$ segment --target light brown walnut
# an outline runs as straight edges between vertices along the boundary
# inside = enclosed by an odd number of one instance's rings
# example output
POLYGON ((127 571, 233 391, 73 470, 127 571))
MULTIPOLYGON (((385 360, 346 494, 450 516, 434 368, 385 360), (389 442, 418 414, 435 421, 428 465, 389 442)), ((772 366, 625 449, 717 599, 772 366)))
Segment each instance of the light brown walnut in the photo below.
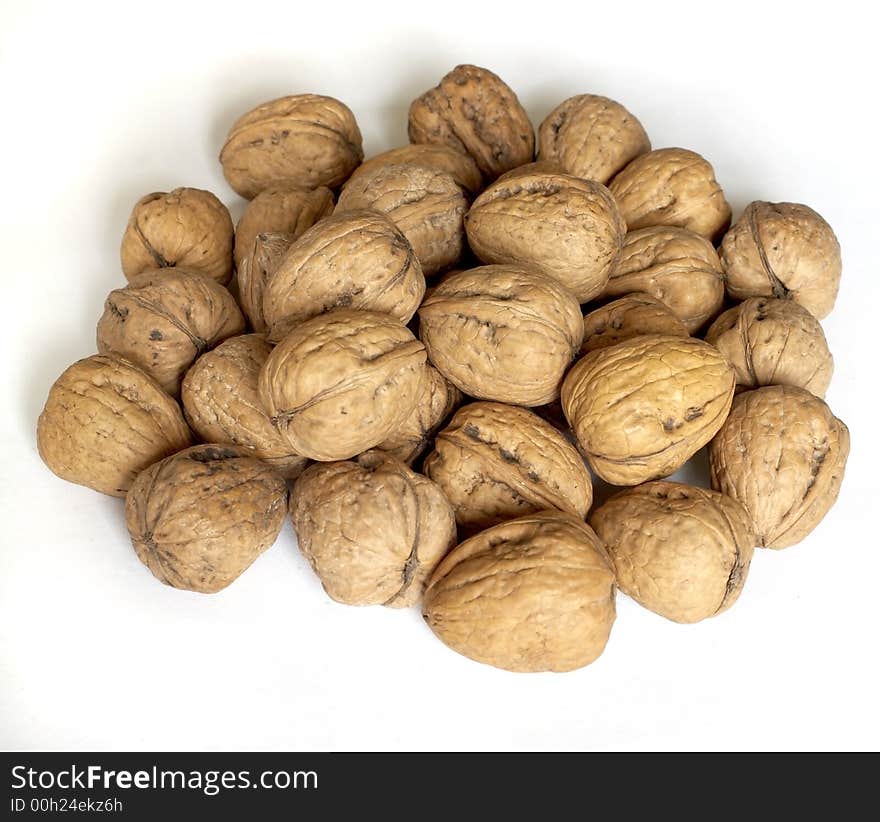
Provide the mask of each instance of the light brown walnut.
POLYGON ((239 265, 237 272, 238 302, 252 329, 258 333, 265 333, 268 329, 263 309, 264 294, 269 281, 273 276, 278 265, 293 241, 293 235, 281 233, 263 233, 256 235, 249 253, 244 256, 239 265))
POLYGON ((608 347, 631 338, 653 334, 661 334, 685 337, 690 336, 687 327, 666 305, 649 294, 636 292, 627 295, 597 308, 584 317, 584 339, 580 350, 581 354, 608 347))

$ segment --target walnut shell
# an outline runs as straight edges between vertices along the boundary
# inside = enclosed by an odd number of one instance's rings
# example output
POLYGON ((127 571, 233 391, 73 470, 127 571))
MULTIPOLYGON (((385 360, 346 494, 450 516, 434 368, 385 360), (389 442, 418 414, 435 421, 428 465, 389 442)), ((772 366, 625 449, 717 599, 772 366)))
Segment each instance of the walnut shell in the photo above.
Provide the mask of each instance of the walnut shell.
POLYGON ((485 266, 447 276, 433 291, 419 309, 420 334, 432 363, 464 393, 474 397, 519 405, 536 406, 550 402, 558 395, 561 379, 582 341, 583 323, 579 305, 570 292, 553 280, 535 271, 513 266, 485 266))
POLYGON ((339 196, 336 213, 357 210, 369 209, 385 213, 408 239, 419 261, 425 276, 430 276, 456 263, 461 256, 464 244, 463 220, 467 207, 467 200, 451 175, 442 170, 407 164, 394 164, 380 167, 353 180, 345 186, 339 196))
POLYGON ((557 511, 543 511, 497 525, 461 543, 440 562, 429 581, 424 600, 424 616, 431 630, 450 648, 472 659, 507 670, 522 672, 575 670, 596 660, 604 649, 614 621, 616 585, 612 562, 605 548, 590 527, 572 515, 557 511))
POLYGON ((599 295, 606 285, 613 260, 621 245, 626 229, 612 196, 603 185, 563 174, 534 173, 518 175, 497 182, 482 193, 474 202, 464 221, 470 246, 479 259, 487 263, 503 263, 533 266, 567 286, 582 303, 599 295))
POLYGON ((232 337, 198 359, 187 373, 182 383, 181 396, 185 416, 191 427, 204 442, 240 446, 275 469, 285 478, 292 479, 299 475, 308 463, 307 459, 296 454, 273 426, 261 405, 258 393, 259 374, 273 348, 262 335, 252 334, 232 337))
POLYGON ((526 409, 497 403, 477 402, 463 407, 437 436, 434 449, 424 462, 424 473, 438 484, 452 504, 457 524, 466 532, 475 532, 512 518, 550 508, 566 511, 584 520, 592 502, 592 485, 590 475, 577 450, 554 427, 526 409))
POLYGON ((534 158, 534 131, 527 114, 515 94, 497 75, 486 69, 471 65, 459 65, 443 77, 438 85, 414 100, 409 109, 408 135, 411 142, 445 145, 470 155, 486 179, 492 181, 506 171, 529 162, 534 158))
POLYGON ((820 323, 804 308, 794 301, 758 297, 747 300, 723 313, 708 330, 705 337, 706 341, 716 346, 735 368, 739 388, 753 388, 764 385, 775 384, 791 385, 803 388, 820 397, 824 396, 830 382, 833 370, 833 360, 820 323))
POLYGON ((291 517, 300 547, 330 597, 338 602, 351 605, 384 605, 392 607, 410 607, 421 598, 426 578, 456 541, 456 527, 451 507, 436 484, 409 469, 401 462, 379 451, 370 451, 353 461, 318 464, 307 469, 294 486, 290 503, 291 517))
POLYGON ((296 453, 321 462, 347 459, 371 448, 388 438, 410 415, 420 395, 426 357, 425 348, 404 325, 390 316, 374 312, 343 309, 315 317, 303 323, 286 336, 271 353, 260 374, 259 391, 261 401, 275 428, 296 453))
POLYGON ((412 318, 424 295, 425 279, 412 247, 400 230, 384 215, 375 211, 347 211, 328 218, 314 226, 293 243, 276 267, 263 293, 263 314, 270 341, 277 342, 293 327, 311 317, 341 307, 370 310, 388 314, 406 323, 412 318))
POLYGON ((718 238, 730 224, 731 210, 717 181, 711 164, 695 152, 679 148, 663 148, 641 155, 629 163, 610 183, 610 189, 630 230, 654 226, 675 226, 685 228, 710 239, 718 238))
POLYGON ((675 622, 692 623, 717 615, 732 606, 739 596, 745 583, 753 553, 753 538, 748 514, 738 502, 723 494, 674 482, 658 481, 622 490, 591 514, 590 523, 611 553, 620 590, 648 609, 675 622))
POLYGON ((687 327, 665 304, 646 293, 635 292, 599 307, 584 317, 584 339, 580 350, 581 354, 612 346, 630 338, 654 334, 662 334, 683 337, 690 336, 687 327))
POLYGON ((726 418, 734 394, 735 376, 733 369, 715 347, 698 339, 659 335, 631 338, 615 346, 592 352, 577 362, 564 379, 561 395, 564 412, 593 470, 606 481, 616 485, 633 485, 672 474, 714 436, 726 418))
POLYGON ((335 203, 332 191, 323 185, 313 190, 284 185, 265 188, 250 201, 236 227, 234 253, 236 267, 240 267, 242 259, 250 253, 257 235, 270 233, 290 235, 292 240, 297 238, 314 224, 332 213, 335 203))
POLYGON ((362 138, 353 113, 345 104, 331 97, 312 94, 301 94, 276 99, 262 104, 238 118, 232 126, 219 156, 224 175, 232 188, 243 197, 251 199, 270 186, 287 185, 313 189, 323 185, 332 188, 342 184, 363 159, 362 138))
POLYGON ((232 277, 233 265, 232 251, 234 229, 228 210, 218 198, 210 192, 193 188, 178 188, 170 192, 155 192, 142 197, 134 206, 122 239, 120 254, 123 272, 129 280, 147 270, 179 266, 197 271, 223 284, 227 284, 232 277))
POLYGON ((544 174, 563 174, 565 172, 560 164, 554 161, 544 160, 540 160, 527 163, 516 167, 498 177, 495 183, 499 183, 512 180, 518 177, 524 176, 535 173, 544 174))
POLYGON ((126 498, 126 522, 136 554, 158 580, 173 587, 203 593, 214 593, 228 586, 244 572, 260 554, 274 544, 284 521, 288 496, 286 483, 278 473, 240 448, 209 444, 194 446, 154 464, 137 477, 126 498))
POLYGON ((184 373, 200 354, 227 338, 242 333, 245 327, 245 321, 233 297, 224 287, 193 270, 174 268, 147 271, 131 279, 128 286, 112 291, 106 299, 104 312, 97 325, 97 346, 100 353, 126 358, 149 373, 168 393, 177 396, 184 373))
POLYGON ((264 315, 263 306, 264 293, 280 262, 293 242, 293 235, 284 233, 261 233, 256 236, 249 253, 241 260, 237 272, 238 298, 240 306, 255 332, 264 333, 269 329, 264 315))
POLYGON ((794 300, 820 320, 830 313, 836 300, 841 276, 841 255, 839 242, 830 226, 820 215, 805 205, 790 203, 773 203, 757 201, 749 204, 737 222, 725 236, 721 246, 721 259, 724 268, 727 291, 735 299, 740 300, 755 296, 773 297, 794 300))
POLYGON ((700 235, 682 228, 658 226, 629 232, 624 239, 621 249, 611 268, 610 277, 603 293, 605 297, 620 296, 637 291, 647 292, 668 306, 693 334, 717 315, 723 305, 724 285, 721 263, 712 244, 700 235))
POLYGON ((618 172, 635 158, 651 150, 651 143, 640 121, 625 108, 615 101, 598 95, 584 94, 568 98, 557 106, 540 125, 538 132, 538 159, 558 162, 567 174, 606 184, 618 172))
POLYGON ((781 549, 798 543, 815 528, 837 499, 849 451, 849 431, 823 401, 804 389, 791 386, 769 386, 742 393, 736 398, 728 418, 709 447, 709 459, 713 488, 731 496, 742 504, 750 515, 758 542, 763 547, 781 549))
POLYGON ((65 370, 52 386, 37 425, 37 442, 39 453, 45 463, 58 477, 119 498, 125 495, 138 473, 156 461, 191 445, 191 435, 178 405, 150 376, 126 361, 94 354, 75 363, 65 370))

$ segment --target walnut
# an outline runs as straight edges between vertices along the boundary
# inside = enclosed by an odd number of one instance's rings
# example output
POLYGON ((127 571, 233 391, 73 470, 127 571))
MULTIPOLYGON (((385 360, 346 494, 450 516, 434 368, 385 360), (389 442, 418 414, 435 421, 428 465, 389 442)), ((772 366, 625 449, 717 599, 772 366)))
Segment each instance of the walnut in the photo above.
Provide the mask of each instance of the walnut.
POLYGON ((124 496, 139 472, 158 460, 190 445, 191 435, 177 404, 150 376, 126 361, 100 355, 94 355, 74 363, 56 381, 51 388, 37 427, 37 443, 40 456, 48 467, 61 478, 113 496, 124 496))
POLYGON ((170 394, 177 396, 184 373, 200 354, 227 338, 242 333, 245 325, 243 316, 230 293, 216 282, 192 270, 176 268, 147 271, 131 279, 128 286, 111 292, 105 302, 104 312, 97 325, 97 346, 100 353, 126 358, 149 373, 170 394))
POLYGON ((674 482, 656 481, 620 491, 592 513, 590 523, 611 553, 620 590, 651 611, 678 623, 694 623, 725 611, 737 600, 745 583, 753 551, 751 527, 747 513, 739 503, 723 494, 674 482))
POLYGON ((412 247, 400 230, 384 215, 375 211, 346 211, 328 218, 315 225, 294 242, 277 265, 263 293, 263 314, 271 341, 278 341, 293 327, 313 316, 341 307, 371 310, 388 314, 405 323, 415 314, 425 290, 425 279, 412 247))
POLYGON ((622 247, 611 268, 610 277, 603 293, 606 297, 620 296, 637 291, 647 292, 670 308, 693 334, 717 315, 723 305, 724 287, 721 263, 712 244, 703 237, 685 229, 665 226, 656 226, 629 232, 624 239, 622 247))
POLYGON ((592 502, 591 476, 577 450, 554 427, 526 409, 497 403, 477 402, 465 406, 456 413, 450 424, 437 435, 435 449, 425 460, 424 472, 440 486, 452 504, 458 526, 471 533, 524 514, 551 508, 567 511, 584 520, 592 502))
POLYGON ((717 239, 730 224, 731 210, 715 177, 713 168, 704 158, 695 152, 679 148, 665 148, 652 151, 636 158, 617 174, 610 184, 610 189, 630 230, 654 226, 676 226, 688 229, 709 239, 717 239))
POLYGON ((419 308, 420 334, 432 363, 464 393, 474 397, 519 405, 536 406, 550 402, 558 395, 561 379, 582 341, 583 321, 578 303, 570 293, 555 281, 537 272, 515 266, 485 266, 447 276, 419 308))
POLYGON ((288 494, 285 481, 278 473, 240 448, 209 444, 194 446, 152 465, 137 477, 126 497, 126 522, 136 554, 158 580, 173 587, 203 593, 214 593, 230 585, 277 539, 286 513, 288 494))
POLYGON ((413 101, 409 110, 408 134, 411 142, 446 145, 471 156, 486 179, 490 182, 506 171, 531 161, 534 157, 534 131, 527 114, 513 91, 496 75, 489 70, 471 65, 459 65, 443 77, 438 85, 413 101))
POLYGON ((160 192, 145 195, 135 204, 122 239, 120 255, 123 272, 129 280, 147 270, 180 266, 195 270, 223 284, 230 282, 233 268, 232 250, 234 229, 228 210, 215 195, 207 191, 193 188, 178 188, 168 193, 160 192))
POLYGON ((258 392, 259 373, 273 348, 262 335, 252 334, 232 337, 200 357, 187 373, 182 383, 181 398, 186 418, 192 428, 204 442, 241 446, 274 468, 285 478, 292 479, 299 475, 308 463, 307 459, 296 454, 274 428, 260 403, 258 392))
POLYGON ((541 124, 538 131, 539 144, 538 159, 558 162, 567 174, 605 184, 626 165, 638 156, 651 151, 650 141, 640 121, 621 105, 613 100, 597 95, 583 94, 568 98, 553 110, 541 124))
POLYGON ((232 188, 243 197, 251 199, 269 186, 288 185, 312 189, 322 186, 335 187, 343 183, 363 159, 362 138, 353 114, 347 106, 332 97, 310 94, 301 94, 276 99, 262 104, 240 117, 232 126, 220 154, 224 175, 232 188))
POLYGON ((460 544, 441 561, 429 580, 424 599, 424 617, 435 634, 450 648, 476 661, 513 671, 569 671, 591 663, 603 652, 615 618, 616 579, 608 552, 590 527, 572 514, 547 510, 509 521, 484 531, 460 544))
POLYGON ((582 303, 599 295, 607 283, 612 262, 620 247, 626 229, 611 194, 603 185, 563 174, 533 173, 518 175, 495 183, 476 199, 466 217, 465 224, 470 247, 479 259, 487 263, 504 263, 533 266, 567 286, 582 303))
POLYGON ((658 335, 631 338, 612 347, 592 352, 578 361, 565 378, 561 394, 563 410, 593 470, 606 481, 616 485, 634 485, 673 473, 714 436, 726 418, 734 394, 735 373, 716 348, 698 339, 658 335))
POLYGON ((721 246, 721 258, 724 268, 727 291, 734 299, 741 300, 755 295, 794 300, 820 320, 830 313, 836 300, 841 276, 841 255, 839 243, 832 229, 820 215, 804 204, 758 202, 749 203, 737 222, 725 236, 721 246))
POLYGON ((687 327, 665 304, 646 293, 635 292, 599 307, 584 317, 584 339, 580 350, 581 354, 608 347, 631 338, 651 334, 662 334, 683 337, 690 336, 687 327))
POLYGON ((309 561, 328 595, 338 602, 353 605, 384 605, 392 607, 410 607, 421 598, 426 578, 456 541, 456 527, 451 507, 436 484, 409 469, 401 462, 379 451, 369 451, 353 462, 345 461, 314 465, 305 471, 295 485, 291 496, 290 513, 300 548, 309 561))
POLYGON ((254 332, 265 333, 269 328, 264 316, 263 303, 265 290, 279 263, 286 253, 293 241, 292 233, 259 233, 255 238, 249 253, 242 258, 237 271, 238 301, 254 332))
POLYGON ((336 213, 355 210, 372 209, 386 214, 402 232, 412 246, 426 276, 430 276, 454 264, 462 254, 464 239, 463 219, 468 206, 463 193, 451 175, 444 171, 410 164, 394 164, 380 167, 353 180, 345 186, 340 194, 336 213))
POLYGON ((802 388, 782 385, 764 387, 738 395, 726 421, 709 447, 709 460, 713 487, 739 501, 750 514, 758 542, 763 547, 781 549, 798 543, 816 527, 837 499, 849 451, 849 431, 823 401, 802 388))
POLYGON ((391 317, 377 312, 342 309, 312 318, 297 327, 281 341, 269 356, 260 374, 259 387, 260 399, 275 428, 296 453, 320 461, 348 459, 386 440, 411 414, 420 395, 426 357, 424 347, 403 324, 391 317))
POLYGON ((830 382, 833 370, 833 360, 820 323, 804 308, 790 300, 756 297, 747 300, 723 313, 707 331, 705 339, 717 347, 735 368, 738 387, 753 388, 764 385, 775 384, 791 385, 803 388, 820 397, 824 396, 830 382))

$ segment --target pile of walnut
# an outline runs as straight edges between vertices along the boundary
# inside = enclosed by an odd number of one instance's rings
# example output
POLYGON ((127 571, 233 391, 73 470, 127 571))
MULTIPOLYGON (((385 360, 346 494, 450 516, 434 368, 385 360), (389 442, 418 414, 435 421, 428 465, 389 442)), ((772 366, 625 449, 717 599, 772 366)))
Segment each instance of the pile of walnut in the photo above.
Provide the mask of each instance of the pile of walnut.
POLYGON ((363 161, 361 135, 351 110, 334 98, 303 93, 262 104, 235 121, 219 156, 227 182, 249 203, 235 230, 227 208, 211 193, 191 187, 147 195, 135 204, 120 247, 126 285, 110 292, 97 326, 97 354, 71 365, 53 385, 38 424, 38 451, 52 471, 67 480, 125 499, 126 520, 136 554, 160 581, 190 591, 215 592, 230 584, 274 543, 288 510, 302 550, 330 598, 351 605, 421 606, 430 629, 451 648, 475 660, 513 671, 566 671, 586 665, 602 654, 614 621, 617 587, 645 607, 675 622, 697 622, 731 607, 745 584, 754 547, 783 548, 799 542, 818 524, 837 498, 849 449, 848 430, 823 401, 833 364, 819 321, 835 303, 841 270, 839 243, 823 218, 803 204, 752 202, 736 223, 710 163, 692 150, 653 147, 641 123, 616 101, 586 93, 563 101, 535 130, 513 91, 487 69, 459 65, 409 106, 409 144, 363 161), (664 481, 707 445, 713 490, 664 481), (594 508, 592 474, 622 489, 594 508))

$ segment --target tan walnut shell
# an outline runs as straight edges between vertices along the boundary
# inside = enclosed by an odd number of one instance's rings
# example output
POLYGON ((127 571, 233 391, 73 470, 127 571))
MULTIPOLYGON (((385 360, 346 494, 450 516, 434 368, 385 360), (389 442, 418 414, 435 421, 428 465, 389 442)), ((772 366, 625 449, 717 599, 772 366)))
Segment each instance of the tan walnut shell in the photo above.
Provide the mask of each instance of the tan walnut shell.
POLYGON ((273 426, 261 405, 258 393, 259 374, 273 348, 262 335, 250 334, 231 338, 200 357, 188 371, 182 383, 181 398, 185 416, 191 427, 204 442, 241 446, 274 468, 285 478, 292 479, 299 475, 308 463, 307 459, 296 454, 273 426))
POLYGON ((419 308, 420 334, 431 361, 442 374, 466 394, 478 398, 519 405, 536 406, 548 403, 558 396, 561 378, 580 346, 583 333, 583 321, 578 302, 564 287, 539 272, 514 266, 484 266, 450 275, 442 280, 419 308))
POLYGON ((177 268, 147 271, 133 278, 126 287, 112 291, 106 299, 104 312, 97 325, 97 346, 100 353, 126 358, 153 376, 166 391, 176 396, 185 372, 200 354, 227 338, 242 333, 245 326, 244 319, 233 297, 224 287, 194 271, 177 268))
POLYGON ((150 376, 126 361, 101 355, 94 355, 75 363, 65 370, 52 386, 37 425, 37 444, 40 455, 46 465, 61 478, 119 498, 125 495, 138 473, 153 463, 190 445, 191 435, 178 405, 150 376))
POLYGON ((237 272, 238 302, 251 327, 256 333, 265 333, 269 328, 264 316, 263 305, 264 294, 268 284, 280 262, 293 242, 293 234, 277 233, 259 233, 255 238, 249 253, 244 256, 239 265, 237 272))
POLYGON ((362 138, 353 113, 345 104, 331 97, 312 94, 301 94, 276 99, 262 104, 238 118, 232 126, 219 156, 224 175, 232 188, 243 197, 251 199, 269 186, 288 185, 312 189, 322 186, 333 188, 342 184, 363 159, 362 138))
POLYGON ((467 200, 451 175, 442 170, 409 164, 395 164, 376 168, 372 173, 362 175, 345 186, 339 196, 336 213, 355 210, 371 209, 387 215, 409 241, 420 263, 425 276, 430 276, 455 264, 461 256, 464 245, 464 215, 467 209, 467 200))
POLYGON ((754 296, 776 297, 796 301, 820 320, 828 315, 835 304, 841 276, 841 254, 839 242, 830 226, 820 215, 805 205, 790 203, 775 203, 756 201, 748 205, 739 219, 725 236, 721 246, 721 258, 724 268, 727 291, 735 299, 740 300, 754 296))
POLYGON ((459 65, 443 77, 439 84, 414 100, 409 109, 408 135, 411 142, 446 145, 471 156, 487 181, 491 181, 511 169, 529 162, 534 158, 534 131, 527 114, 515 94, 497 75, 486 69, 471 65, 459 65))
POLYGON ((708 330, 704 339, 718 348, 735 368, 738 387, 747 389, 772 384, 792 385, 803 388, 820 397, 824 396, 833 374, 833 359, 820 324, 805 308, 790 300, 756 297, 747 300, 723 313, 708 330))
POLYGON ((314 460, 327 461, 347 459, 368 450, 388 438, 411 414, 420 395, 426 360, 425 348, 402 323, 387 315, 374 312, 343 309, 315 317, 299 325, 279 343, 269 356, 260 374, 259 391, 261 401, 275 428, 295 452, 314 460))
POLYGON ((424 473, 438 484, 452 504, 458 525, 466 532, 471 533, 528 513, 551 508, 566 511, 584 520, 592 502, 592 486, 590 474, 576 448, 554 427, 526 409, 497 403, 477 402, 465 406, 456 413, 450 424, 437 435, 434 449, 425 460, 424 473))
POLYGON ((461 543, 442 560, 429 580, 424 599, 424 616, 431 630, 451 649, 479 662, 516 672, 570 671, 592 663, 604 651, 615 617, 616 582, 611 560, 603 544, 589 526, 572 514, 547 510, 496 525, 461 543))
POLYGON ((233 225, 228 210, 216 196, 208 191, 192 188, 178 188, 170 192, 151 193, 138 200, 132 211, 122 240, 120 254, 123 272, 129 280, 146 270, 179 266, 195 270, 223 284, 230 282, 233 269, 233 225))
POLYGON ((816 527, 837 499, 849 451, 850 438, 847 427, 834 416, 824 401, 803 389, 790 386, 768 386, 740 394, 734 402, 730 415, 709 447, 709 460, 713 487, 739 501, 749 513, 759 546, 777 549, 788 547, 800 541, 816 527))
POLYGON ((392 607, 408 607, 420 601, 426 579, 440 560, 456 542, 456 527, 451 507, 436 484, 407 468, 403 463, 381 452, 370 451, 351 461, 316 464, 307 469, 295 484, 290 500, 290 513, 301 551, 309 561, 328 595, 337 602, 352 605, 384 605, 392 607))
POLYGON ((240 448, 208 444, 194 446, 154 464, 139 475, 129 491, 126 500, 126 523, 137 555, 158 580, 173 587, 203 593, 214 593, 228 586, 244 572, 260 554, 273 545, 282 527, 287 508, 288 492, 284 479, 270 467, 240 448))
POLYGON ((717 181, 711 164, 695 152, 679 148, 663 148, 638 156, 614 177, 609 187, 630 230, 660 225, 686 228, 709 239, 717 239, 730 225, 731 210, 717 181))
POLYGON ((718 255, 711 243, 703 237, 685 229, 666 226, 656 226, 629 232, 624 239, 621 249, 611 268, 610 277, 603 293, 607 297, 620 296, 637 291, 647 292, 668 306, 693 334, 717 315, 723 305, 724 295, 724 283, 721 265, 718 255))
POLYGON ((613 260, 620 248, 626 229, 613 198, 603 185, 564 174, 531 173, 514 175, 489 187, 476 199, 466 217, 465 224, 470 247, 482 262, 533 266, 567 286, 582 303, 601 294, 607 283, 613 260))
POLYGON ((597 308, 584 317, 584 339, 580 350, 582 354, 615 345, 630 338, 652 334, 662 334, 683 337, 690 336, 687 327, 665 304, 646 293, 635 292, 627 295, 597 308))
POLYGON ((412 247, 403 234, 385 215, 375 211, 347 211, 329 217, 311 228, 292 244, 277 265, 263 292, 263 315, 271 342, 277 342, 292 328, 313 316, 338 308, 354 308, 386 313, 406 324, 412 317, 424 296, 425 282, 421 267, 412 247))
POLYGON ((565 377, 561 394, 563 410, 591 467, 601 478, 615 485, 633 485, 672 474, 715 435, 727 416, 734 395, 735 373, 717 349, 701 340, 663 335, 652 335, 629 339, 615 346, 592 352, 577 362, 565 377))
POLYGON ((574 176, 607 184, 612 177, 636 157, 651 150, 651 143, 640 121, 618 102, 605 97, 589 94, 583 94, 568 98, 553 110, 540 125, 538 132, 538 159, 554 161, 560 164, 565 172, 574 176))
POLYGON ((654 481, 618 492, 592 513, 590 523, 613 557, 618 584, 621 590, 647 609, 675 622, 692 623, 717 615, 732 606, 739 596, 745 583, 753 553, 753 537, 748 514, 738 502, 723 494, 674 482, 654 481))

